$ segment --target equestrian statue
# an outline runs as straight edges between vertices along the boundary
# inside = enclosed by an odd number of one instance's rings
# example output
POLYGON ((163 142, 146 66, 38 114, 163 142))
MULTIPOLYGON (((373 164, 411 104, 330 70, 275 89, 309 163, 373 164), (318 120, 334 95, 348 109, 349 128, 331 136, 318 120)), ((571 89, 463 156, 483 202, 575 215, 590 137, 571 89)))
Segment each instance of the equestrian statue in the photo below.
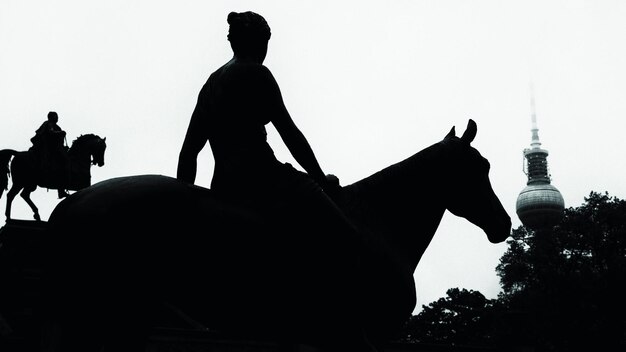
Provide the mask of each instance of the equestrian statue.
POLYGON ((58 190, 60 199, 68 196, 67 190, 79 190, 91 185, 91 178, 90 169, 91 165, 103 166, 106 146, 106 139, 93 134, 82 135, 75 140, 69 148, 64 146, 65 132, 54 127, 58 118, 55 112, 51 112, 48 116, 48 121, 44 122, 32 139, 33 145, 29 150, 20 152, 10 149, 0 150, 0 198, 8 186, 8 179, 12 177, 12 185, 7 194, 7 200, 5 213, 7 220, 11 219, 11 205, 18 192, 31 208, 35 220, 41 220, 37 207, 29 196, 38 187, 58 190))

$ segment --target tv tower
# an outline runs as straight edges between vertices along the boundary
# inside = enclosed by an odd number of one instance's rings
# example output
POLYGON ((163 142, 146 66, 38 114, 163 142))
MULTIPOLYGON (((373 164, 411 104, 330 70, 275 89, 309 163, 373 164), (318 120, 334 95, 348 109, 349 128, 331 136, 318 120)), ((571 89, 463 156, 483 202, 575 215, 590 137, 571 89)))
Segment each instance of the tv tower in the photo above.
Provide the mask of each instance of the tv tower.
POLYGON ((539 139, 535 106, 534 90, 531 83, 531 132, 532 134, 530 148, 524 149, 524 154, 525 160, 523 169, 528 178, 527 185, 520 193, 517 199, 516 206, 516 211, 523 225, 535 231, 549 229, 558 223, 561 219, 563 215, 564 205, 564 200, 557 188, 552 185, 547 162, 548 151, 541 148, 541 143, 539 139))

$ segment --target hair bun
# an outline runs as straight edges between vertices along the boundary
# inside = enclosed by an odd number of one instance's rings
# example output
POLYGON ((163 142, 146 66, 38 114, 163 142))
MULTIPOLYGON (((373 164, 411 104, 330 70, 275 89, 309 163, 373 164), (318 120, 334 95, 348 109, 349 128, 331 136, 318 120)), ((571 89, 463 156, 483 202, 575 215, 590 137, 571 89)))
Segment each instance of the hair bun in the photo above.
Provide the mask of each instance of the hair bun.
POLYGON ((256 13, 249 11, 240 13, 230 12, 227 17, 227 21, 230 27, 228 38, 231 41, 258 39, 269 40, 271 33, 269 26, 263 17, 256 13))
POLYGON ((230 25, 232 25, 235 23, 239 21, 241 16, 236 12, 230 12, 228 15, 227 19, 227 23, 230 25))

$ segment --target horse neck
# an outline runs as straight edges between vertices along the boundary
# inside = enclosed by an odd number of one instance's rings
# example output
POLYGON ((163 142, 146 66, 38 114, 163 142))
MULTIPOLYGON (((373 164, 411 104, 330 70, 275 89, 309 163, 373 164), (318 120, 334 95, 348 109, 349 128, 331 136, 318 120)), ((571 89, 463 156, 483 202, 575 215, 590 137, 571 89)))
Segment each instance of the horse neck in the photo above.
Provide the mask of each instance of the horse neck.
POLYGON ((445 204, 441 196, 446 173, 444 169, 446 160, 443 146, 439 143, 423 150, 405 160, 384 169, 364 179, 344 188, 344 200, 342 208, 359 229, 377 246, 383 246, 391 251, 391 255, 412 273, 416 268, 421 257, 432 239, 445 211, 445 204))
POLYGON ((89 141, 84 141, 76 140, 69 149, 68 154, 69 158, 72 162, 74 164, 85 166, 89 167, 91 160, 91 154, 89 146, 89 141))

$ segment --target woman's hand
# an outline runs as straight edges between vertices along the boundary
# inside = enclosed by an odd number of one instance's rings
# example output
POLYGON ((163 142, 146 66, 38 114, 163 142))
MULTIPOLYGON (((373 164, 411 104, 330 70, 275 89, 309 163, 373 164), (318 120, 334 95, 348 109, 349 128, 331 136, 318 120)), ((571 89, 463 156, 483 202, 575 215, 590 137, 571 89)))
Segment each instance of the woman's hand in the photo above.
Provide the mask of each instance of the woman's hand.
POLYGON ((326 177, 326 183, 332 187, 341 187, 340 184, 338 177, 332 174, 327 174, 326 177))
POLYGON ((326 174, 325 179, 320 185, 324 191, 330 198, 334 200, 337 195, 338 195, 342 188, 339 181, 338 177, 332 174, 326 174))

